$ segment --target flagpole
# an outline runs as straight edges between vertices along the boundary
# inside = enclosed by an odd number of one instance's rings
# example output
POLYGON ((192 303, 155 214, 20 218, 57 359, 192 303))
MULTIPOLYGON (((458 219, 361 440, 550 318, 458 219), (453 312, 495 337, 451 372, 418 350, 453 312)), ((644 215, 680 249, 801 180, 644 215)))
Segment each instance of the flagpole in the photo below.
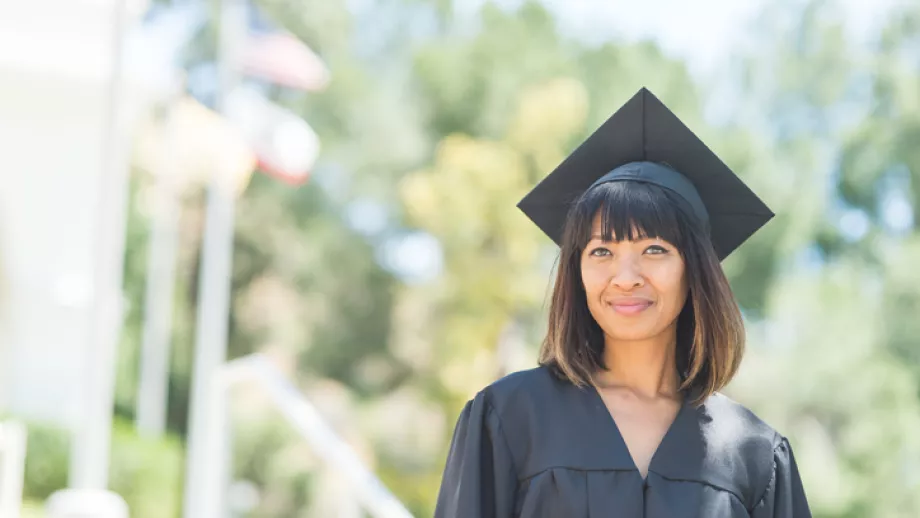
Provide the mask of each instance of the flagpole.
MULTIPOLYGON (((136 425, 139 432, 148 437, 159 438, 166 430, 169 370, 175 278, 179 239, 179 217, 180 209, 178 184, 179 176, 177 169, 178 138, 177 105, 172 103, 164 125, 164 149, 158 152, 154 173, 152 222, 149 243, 143 327, 137 398, 136 425)), ((178 100, 184 90, 180 86, 170 101, 178 100)))
MULTIPOLYGON (((201 259, 192 393, 190 408, 184 507, 184 518, 225 518, 223 475, 227 469, 227 441, 223 440, 227 425, 225 413, 216 408, 212 396, 217 370, 226 360, 231 287, 235 199, 234 179, 223 171, 214 171, 209 188, 201 259)), ((239 50, 247 31, 246 6, 242 0, 220 0, 219 5, 218 84, 217 111, 222 114, 227 112, 227 98, 239 81, 239 50)))

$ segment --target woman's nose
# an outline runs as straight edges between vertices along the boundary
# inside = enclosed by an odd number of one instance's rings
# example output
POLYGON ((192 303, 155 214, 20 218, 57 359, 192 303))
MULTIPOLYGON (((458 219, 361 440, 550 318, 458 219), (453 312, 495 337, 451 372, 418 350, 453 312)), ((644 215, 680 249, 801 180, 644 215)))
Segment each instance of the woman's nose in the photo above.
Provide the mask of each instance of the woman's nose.
POLYGON ((640 287, 644 284, 644 278, 638 261, 629 257, 625 257, 615 262, 609 283, 620 291, 628 291, 640 287))

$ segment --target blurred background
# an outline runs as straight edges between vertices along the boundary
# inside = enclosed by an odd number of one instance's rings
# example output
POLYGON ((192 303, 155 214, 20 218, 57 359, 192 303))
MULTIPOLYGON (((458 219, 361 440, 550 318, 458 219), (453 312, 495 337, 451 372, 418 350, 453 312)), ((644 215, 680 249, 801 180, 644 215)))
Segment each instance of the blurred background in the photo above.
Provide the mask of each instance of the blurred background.
POLYGON ((480 388, 508 372, 533 367, 543 331, 555 248, 515 207, 516 202, 642 85, 660 97, 774 209, 778 216, 724 264, 747 321, 749 345, 741 373, 726 391, 791 439, 816 518, 920 517, 920 189, 920 4, 887 0, 670 1, 510 0, 8 0, 0 3, 0 363, 0 512, 4 518, 54 516, 84 495, 109 487, 137 518, 432 516, 450 436, 461 406, 480 388))

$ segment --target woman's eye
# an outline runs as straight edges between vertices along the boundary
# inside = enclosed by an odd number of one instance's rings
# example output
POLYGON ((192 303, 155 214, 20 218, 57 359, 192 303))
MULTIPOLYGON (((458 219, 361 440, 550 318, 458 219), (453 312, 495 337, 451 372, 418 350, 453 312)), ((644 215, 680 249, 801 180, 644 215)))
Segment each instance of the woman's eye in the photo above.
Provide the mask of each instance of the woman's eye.
POLYGON ((646 252, 652 255, 659 255, 668 253, 667 249, 661 246, 657 245, 652 245, 646 249, 646 252))
POLYGON ((610 255, 610 251, 608 249, 604 248, 596 248, 590 252, 590 256, 601 257, 609 255, 610 255))

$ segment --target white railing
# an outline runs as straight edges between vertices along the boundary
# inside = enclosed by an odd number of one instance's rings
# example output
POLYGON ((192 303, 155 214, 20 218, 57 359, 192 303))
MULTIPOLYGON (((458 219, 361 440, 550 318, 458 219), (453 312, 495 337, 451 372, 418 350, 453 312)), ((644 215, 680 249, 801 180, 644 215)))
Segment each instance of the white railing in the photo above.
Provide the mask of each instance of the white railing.
POLYGON ((256 354, 228 362, 221 367, 212 386, 209 414, 215 426, 208 426, 211 436, 208 441, 211 460, 202 472, 207 479, 204 484, 207 492, 209 515, 215 518, 226 518, 227 491, 230 478, 230 456, 228 407, 229 391, 243 381, 256 382, 264 388, 278 409, 328 468, 326 481, 325 496, 332 499, 331 508, 323 515, 339 517, 361 516, 361 510, 375 518, 413 518, 400 501, 394 497, 347 443, 336 434, 313 405, 263 356, 256 354))
POLYGON ((22 423, 15 421, 0 422, 0 517, 7 518, 19 518, 21 509, 26 447, 26 428, 22 423))

